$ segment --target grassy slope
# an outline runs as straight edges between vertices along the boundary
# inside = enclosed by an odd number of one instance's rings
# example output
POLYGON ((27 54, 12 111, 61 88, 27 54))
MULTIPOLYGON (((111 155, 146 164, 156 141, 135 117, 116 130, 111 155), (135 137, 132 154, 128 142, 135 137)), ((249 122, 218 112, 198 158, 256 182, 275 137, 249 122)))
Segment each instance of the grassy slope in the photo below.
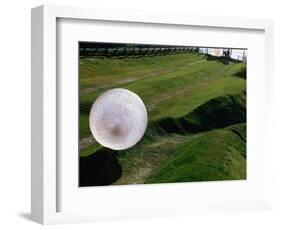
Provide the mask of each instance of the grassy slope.
MULTIPOLYGON (((121 87, 129 89, 140 95, 147 107, 150 122, 154 122, 167 117, 178 119, 189 114, 194 120, 194 110, 214 98, 228 94, 238 94, 246 90, 246 81, 240 77, 235 77, 235 74, 243 69, 245 65, 234 63, 225 64, 219 61, 207 61, 205 55, 191 54, 179 54, 175 55, 137 58, 111 59, 98 59, 86 58, 80 60, 80 103, 80 131, 82 139, 91 136, 88 124, 88 114, 91 106, 96 97, 106 90, 113 87, 121 87)), ((137 145, 125 151, 119 152, 119 161, 123 170, 123 175, 115 184, 162 182, 160 181, 190 181, 216 179, 226 179, 245 178, 246 154, 243 150, 246 144, 240 141, 243 133, 243 125, 239 125, 232 131, 228 128, 192 135, 184 135, 172 134, 160 136, 156 134, 149 139, 145 138, 137 145), (207 163, 218 158, 224 159, 213 165, 207 163), (179 162, 183 161, 193 167, 186 167, 179 162), (176 172, 172 170, 175 165, 179 169, 176 172), (191 171, 198 171, 197 176, 191 171), (186 153, 191 151, 191 155, 186 153), (193 159, 189 163, 190 157, 193 159)), ((92 143, 80 150, 80 156, 87 156, 102 147, 96 143, 92 143)))
POLYGON ((156 120, 165 117, 179 117, 189 112, 210 99, 227 93, 230 94, 239 92, 245 88, 245 80, 237 77, 229 77, 241 69, 244 64, 230 64, 226 65, 218 61, 206 61, 205 55, 191 54, 181 54, 177 55, 173 55, 138 58, 110 59, 93 59, 89 58, 80 60, 80 87, 81 91, 80 106, 80 134, 82 138, 90 136, 90 132, 88 122, 88 116, 90 108, 94 100, 103 92, 107 89, 114 87, 122 87, 136 92, 143 100, 147 107, 150 121, 156 120), (176 99, 177 103, 174 103, 176 99))
MULTIPOLYGON (((227 179, 244 178, 246 159, 241 159, 240 155, 246 157, 245 147, 246 145, 246 127, 244 123, 238 125, 230 126, 229 125, 241 122, 245 122, 246 102, 244 93, 240 93, 232 96, 227 95, 213 99, 198 107, 183 118, 187 119, 196 117, 199 118, 195 121, 196 127, 195 134, 189 130, 185 123, 179 122, 180 118, 169 119, 170 124, 164 126, 161 121, 148 128, 146 135, 138 145, 125 151, 119 151, 119 161, 124 171, 123 175, 120 180, 115 184, 127 184, 133 181, 136 183, 146 183, 145 178, 155 174, 159 169, 159 165, 167 162, 171 162, 171 158, 178 158, 180 154, 188 158, 193 154, 197 153, 199 154, 204 153, 201 157, 208 161, 209 152, 223 161, 226 157, 222 156, 229 150, 238 138, 237 145, 241 150, 238 154, 229 155, 228 164, 217 161, 213 158, 209 159, 210 164, 203 168, 200 164, 204 161, 199 158, 191 164, 201 168, 195 172, 204 177, 203 173, 208 173, 211 167, 218 173, 205 178, 205 180, 218 180, 221 178, 227 179), (231 170, 232 164, 236 164, 236 169, 239 173, 227 175, 219 170, 221 169, 215 165, 222 164, 226 169, 231 170), (196 142, 196 149, 189 149, 196 142), (215 131, 205 133, 202 131, 213 130, 215 131), (235 158, 238 157, 241 161, 237 163, 235 158), (229 126, 223 130, 218 128, 229 126), (224 116, 228 120, 221 120, 224 116), (232 104, 233 101, 239 105, 232 104), (222 113, 223 117, 218 116, 222 113), (185 135, 176 135, 181 133, 185 135), (206 124, 206 119, 209 120, 206 124), (201 130, 201 133, 196 132, 201 130), (238 111, 232 112, 234 110, 238 111)), ((174 174, 180 177, 179 165, 173 165, 169 167, 162 166, 163 181, 157 175, 155 180, 151 179, 147 181, 153 183, 165 181, 165 177, 170 178, 165 172, 169 173, 173 171, 171 168, 175 168, 174 174)), ((190 167, 184 160, 181 168, 190 167)), ((191 176, 188 170, 183 172, 191 176)), ((177 176, 175 181, 180 181, 177 176)))
POLYGON ((223 129, 210 131, 199 136, 191 141, 184 144, 177 148, 176 149, 174 155, 170 160, 165 162, 160 168, 146 179, 145 183, 177 182, 203 181, 233 179, 246 179, 246 147, 244 138, 246 134, 246 124, 239 124, 223 129))
POLYGON ((246 121, 246 95, 243 91, 242 93, 229 95, 229 94, 211 99, 205 103, 199 106, 192 111, 182 117, 176 118, 167 117, 156 121, 151 123, 147 130, 146 134, 149 134, 151 129, 153 130, 157 129, 161 131, 168 132, 183 134, 190 133, 194 133, 211 130, 211 129, 222 128, 234 124, 244 122, 246 121))

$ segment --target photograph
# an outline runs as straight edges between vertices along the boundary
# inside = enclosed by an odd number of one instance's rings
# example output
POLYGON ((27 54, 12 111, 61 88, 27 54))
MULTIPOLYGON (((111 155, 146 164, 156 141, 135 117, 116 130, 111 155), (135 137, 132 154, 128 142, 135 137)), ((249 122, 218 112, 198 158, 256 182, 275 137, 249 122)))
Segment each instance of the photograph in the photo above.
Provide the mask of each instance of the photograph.
POLYGON ((208 47, 170 45, 121 43, 114 43, 79 41, 79 48, 79 150, 79 187, 115 185, 147 184, 241 180, 247 180, 247 140, 246 136, 247 94, 246 88, 247 74, 247 59, 248 51, 246 47, 237 48, 229 47, 208 47))

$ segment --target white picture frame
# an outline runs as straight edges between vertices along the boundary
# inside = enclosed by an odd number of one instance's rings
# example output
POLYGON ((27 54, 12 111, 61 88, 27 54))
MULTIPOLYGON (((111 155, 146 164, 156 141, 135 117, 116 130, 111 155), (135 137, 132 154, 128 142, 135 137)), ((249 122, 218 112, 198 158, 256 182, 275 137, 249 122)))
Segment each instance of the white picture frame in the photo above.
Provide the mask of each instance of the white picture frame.
MULTIPOLYGON (((145 196, 158 193, 164 189, 163 196, 169 193, 175 195, 182 192, 196 188, 193 192, 203 190, 209 190, 214 192, 224 187, 224 182, 218 182, 214 187, 210 184, 188 184, 144 185, 121 187, 110 187, 93 190, 85 189, 77 196, 89 196, 89 193, 95 193, 105 196, 117 194, 124 198, 140 194, 143 198, 138 198, 141 202, 135 202, 131 199, 123 200, 126 204, 121 208, 114 208, 107 204, 105 209, 100 208, 101 204, 95 201, 96 207, 92 209, 85 206, 85 201, 74 198, 63 188, 65 177, 61 176, 60 166, 64 158, 56 154, 59 150, 58 127, 58 117, 59 109, 58 97, 60 90, 57 77, 59 73, 58 42, 58 26, 62 19, 72 22, 76 21, 80 23, 95 21, 104 22, 114 27, 114 22, 129 23, 132 27, 135 23, 164 28, 181 27, 181 31, 187 26, 194 28, 228 30, 258 31, 262 33, 262 38, 259 42, 264 46, 264 58, 259 60, 260 72, 260 82, 255 84, 249 83, 253 94, 259 95, 263 103, 260 109, 262 116, 256 119, 252 119, 252 127, 263 118, 265 121, 262 127, 263 133, 255 137, 270 139, 270 120, 274 101, 272 89, 273 81, 273 25, 272 20, 206 16, 176 15, 151 12, 133 12, 61 6, 45 5, 32 9, 32 166, 31 211, 33 220, 42 224, 50 224, 113 219, 136 218, 158 216, 165 216, 212 212, 218 212, 268 209, 272 207, 271 155, 269 141, 259 144, 259 148, 264 150, 260 159, 261 164, 265 159, 266 163, 263 167, 264 178, 252 185, 239 184, 237 188, 235 184, 228 184, 229 188, 247 190, 249 194, 244 200, 240 197, 230 200, 225 197, 214 197, 214 201, 207 196, 201 203, 196 200, 192 203, 184 202, 180 204, 177 199, 172 199, 160 206, 160 202, 165 197, 159 198, 158 202, 152 203, 148 201, 151 206, 145 205, 145 196), (60 204, 64 198, 67 203, 66 208, 61 209, 60 204), (248 199, 254 189, 258 190, 252 200, 248 199), (61 188, 66 192, 60 192, 61 188)), ((87 36, 87 29, 82 32, 87 36)), ((248 103, 255 103, 252 98, 248 103)), ((73 158, 70 158, 70 164, 72 164, 73 158)), ((252 114, 256 108, 252 107, 252 114)), ((72 87, 70 84, 63 87, 72 87)), ((67 178, 70 182, 73 178, 67 178)))

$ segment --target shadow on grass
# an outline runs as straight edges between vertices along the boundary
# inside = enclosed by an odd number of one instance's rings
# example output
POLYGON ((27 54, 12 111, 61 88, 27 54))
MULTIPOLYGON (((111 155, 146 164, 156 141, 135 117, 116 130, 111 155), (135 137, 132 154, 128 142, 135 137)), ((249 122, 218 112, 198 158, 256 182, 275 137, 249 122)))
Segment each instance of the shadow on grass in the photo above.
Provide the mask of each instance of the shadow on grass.
POLYGON ((117 159, 118 153, 112 149, 103 148, 92 154, 86 157, 80 157, 79 164, 79 184, 81 187, 88 186, 98 186, 109 185, 115 182, 121 177, 122 173, 122 169, 117 159))
POLYGON ((153 123, 149 126, 154 126, 154 129, 162 131, 164 133, 174 133, 181 134, 196 133, 224 127, 238 123, 246 122, 246 96, 244 91, 243 93, 239 94, 222 96, 214 98, 201 105, 186 115, 182 117, 178 118, 164 118, 153 123))
POLYGON ((206 53, 207 59, 205 60, 212 61, 217 61, 222 63, 223 64, 227 65, 231 63, 241 63, 241 61, 230 58, 219 56, 221 57, 214 56, 207 54, 206 53))
POLYGON ((233 76, 240 77, 241 78, 246 79, 247 75, 246 71, 246 67, 243 67, 240 71, 236 72, 233 76))

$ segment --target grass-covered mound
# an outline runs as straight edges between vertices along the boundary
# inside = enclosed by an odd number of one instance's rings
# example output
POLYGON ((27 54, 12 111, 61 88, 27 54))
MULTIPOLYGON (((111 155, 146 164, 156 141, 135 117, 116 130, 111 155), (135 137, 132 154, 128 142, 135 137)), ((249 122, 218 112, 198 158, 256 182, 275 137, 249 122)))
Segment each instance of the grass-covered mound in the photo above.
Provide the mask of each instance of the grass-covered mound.
MULTIPOLYGON (((193 169, 203 177, 206 172, 209 176, 205 176, 205 180, 236 179, 241 179, 245 178, 246 162, 246 108, 245 93, 229 95, 219 97, 212 99, 194 110, 182 118, 174 118, 164 119, 149 126, 143 139, 139 144, 125 151, 119 151, 119 155, 118 159, 120 163, 124 173, 117 184, 127 184, 133 181, 136 183, 160 183, 166 181, 165 177, 170 178, 170 173, 180 176, 180 168, 189 167, 188 160, 193 159, 198 151, 200 158, 193 162, 193 169), (176 159, 184 159, 180 165, 169 164, 176 159), (158 174, 154 175, 155 172, 163 173, 163 177, 158 177, 158 174), (197 117, 196 124, 190 117, 197 117), (240 156, 236 154, 235 149, 239 151, 240 156), (162 164, 171 166, 167 168, 162 164), (181 121, 185 118, 185 124, 181 121), (168 120, 169 123, 161 123, 168 120), (208 130, 214 130, 210 132, 204 132, 208 130), (201 171, 194 168, 199 167, 201 171), (173 172, 169 169, 175 168, 173 172), (204 164, 208 161, 208 165, 204 164), (239 123, 239 125, 232 125, 239 123)), ((189 172, 184 171, 186 177, 191 177, 186 181, 190 181, 195 176, 189 172)), ((176 177, 172 182, 181 181, 176 177)), ((193 180, 201 180, 199 177, 193 180)), ((186 180, 185 176, 182 181, 186 180)))
POLYGON ((163 164, 151 176, 146 179, 145 183, 183 182, 198 181, 227 180, 246 179, 246 142, 246 124, 239 124, 227 128, 210 131, 199 136, 190 142, 179 147, 172 158, 163 164))
POLYGON ((165 118, 151 124, 151 126, 155 126, 157 128, 161 131, 171 133, 178 133, 182 134, 200 132, 228 126, 234 124, 244 122, 246 121, 246 96, 243 92, 239 94, 231 95, 227 95, 214 98, 201 105, 186 115, 182 117, 178 118, 165 118))

